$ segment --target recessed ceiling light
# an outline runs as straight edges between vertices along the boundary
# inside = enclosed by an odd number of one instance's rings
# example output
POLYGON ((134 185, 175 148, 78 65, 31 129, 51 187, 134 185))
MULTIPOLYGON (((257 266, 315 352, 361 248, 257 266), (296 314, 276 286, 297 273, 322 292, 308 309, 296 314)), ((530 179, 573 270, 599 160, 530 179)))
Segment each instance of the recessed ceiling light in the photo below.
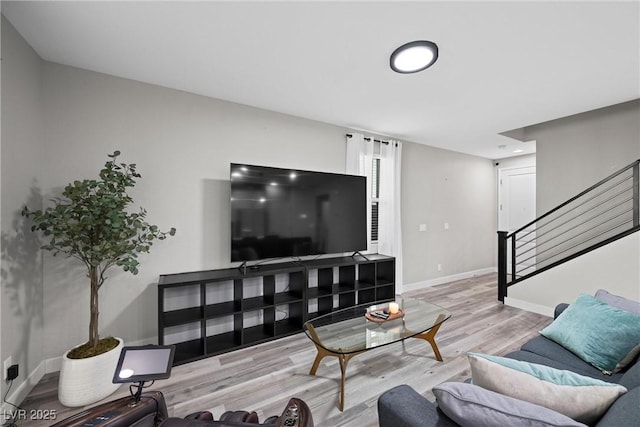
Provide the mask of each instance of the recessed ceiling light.
POLYGON ((428 41, 414 41, 405 44, 396 49, 391 55, 390 60, 390 67, 395 71, 399 73, 415 73, 429 68, 438 59, 438 47, 435 43, 428 41))

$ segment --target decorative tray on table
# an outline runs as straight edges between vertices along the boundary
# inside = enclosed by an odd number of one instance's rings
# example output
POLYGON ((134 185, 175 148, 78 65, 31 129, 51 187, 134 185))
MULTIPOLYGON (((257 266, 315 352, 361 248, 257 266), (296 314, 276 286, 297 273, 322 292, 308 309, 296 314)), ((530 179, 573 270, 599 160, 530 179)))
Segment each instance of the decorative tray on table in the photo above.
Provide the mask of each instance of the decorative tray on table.
POLYGON ((380 323, 400 318, 404 316, 404 311, 400 307, 397 313, 390 313, 387 309, 383 309, 368 311, 365 313, 365 317, 369 320, 373 322, 380 323))

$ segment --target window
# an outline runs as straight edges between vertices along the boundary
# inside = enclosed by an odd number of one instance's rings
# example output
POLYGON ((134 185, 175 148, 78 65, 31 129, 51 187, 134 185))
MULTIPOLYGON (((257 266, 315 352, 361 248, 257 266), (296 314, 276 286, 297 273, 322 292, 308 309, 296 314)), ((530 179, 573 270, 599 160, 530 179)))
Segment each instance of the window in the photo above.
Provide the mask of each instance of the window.
POLYGON ((371 205, 371 222, 370 239, 372 243, 377 243, 378 239, 378 230, 379 224, 378 220, 379 204, 380 164, 380 155, 378 149, 378 153, 374 154, 371 180, 372 184, 371 205))

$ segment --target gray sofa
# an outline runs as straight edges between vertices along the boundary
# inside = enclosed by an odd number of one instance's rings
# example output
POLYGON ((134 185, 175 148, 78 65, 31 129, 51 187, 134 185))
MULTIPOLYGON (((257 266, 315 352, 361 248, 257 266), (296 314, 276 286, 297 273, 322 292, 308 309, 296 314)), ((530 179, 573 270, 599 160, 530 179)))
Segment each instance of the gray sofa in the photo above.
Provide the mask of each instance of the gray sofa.
MULTIPOLYGON (((603 427, 640 426, 640 362, 638 357, 620 373, 605 375, 599 370, 584 361, 558 344, 542 336, 538 336, 525 343, 520 350, 510 353, 506 357, 527 362, 545 365, 556 369, 567 370, 586 376, 609 382, 620 384, 628 389, 627 393, 620 396, 594 426, 603 427)), ((399 385, 383 393, 378 400, 378 414, 380 427, 450 427, 459 426, 444 414, 438 407, 436 403, 432 403, 425 398, 408 385, 399 385)), ((556 309, 556 317, 566 308, 567 304, 561 304, 556 309)))

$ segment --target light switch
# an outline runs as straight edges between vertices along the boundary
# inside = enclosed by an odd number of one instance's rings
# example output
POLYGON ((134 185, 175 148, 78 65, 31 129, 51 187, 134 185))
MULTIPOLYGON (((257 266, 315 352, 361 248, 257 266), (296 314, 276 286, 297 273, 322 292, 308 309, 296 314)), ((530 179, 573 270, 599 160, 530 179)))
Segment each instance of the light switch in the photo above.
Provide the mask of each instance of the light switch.
POLYGON ((450 223, 446 222, 444 224, 444 229, 447 230, 449 229, 449 224, 450 223))
POLYGON ((424 232, 428 229, 427 228, 426 224, 420 224, 419 226, 419 230, 420 232, 424 232))

